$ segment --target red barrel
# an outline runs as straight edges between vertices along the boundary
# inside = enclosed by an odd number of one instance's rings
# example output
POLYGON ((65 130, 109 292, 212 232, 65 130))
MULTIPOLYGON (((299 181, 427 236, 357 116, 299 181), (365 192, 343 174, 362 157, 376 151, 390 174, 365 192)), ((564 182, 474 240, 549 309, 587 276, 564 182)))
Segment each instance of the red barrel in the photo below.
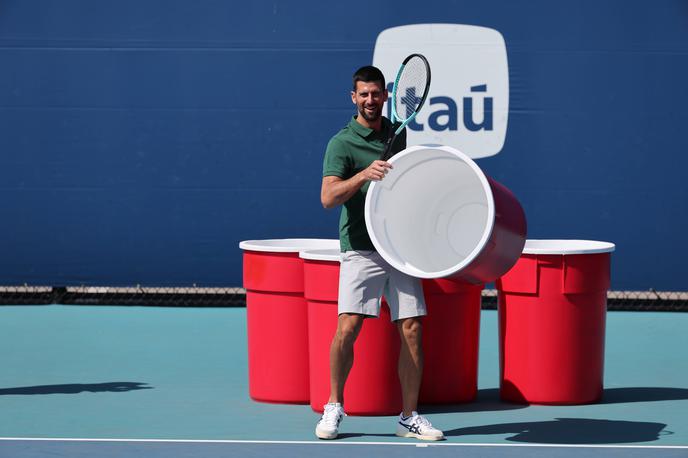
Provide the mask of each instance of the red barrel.
MULTIPOLYGON (((379 319, 366 319, 354 347, 355 361, 346 384, 344 393, 346 413, 353 415, 395 415, 402 411, 402 399, 397 367, 400 344, 400 340, 396 325, 390 321, 390 314, 387 305, 383 302, 379 319)), ((310 405, 314 411, 321 412, 329 397, 330 387, 330 345, 337 328, 338 314, 337 308, 340 254, 338 250, 309 250, 301 253, 304 263, 305 294, 308 310, 308 331, 310 370, 310 405)))
POLYGON ((615 249, 612 243, 580 240, 528 240, 522 255, 514 267, 496 282, 499 304, 500 350, 500 391, 502 399, 519 403, 548 404, 583 404, 597 402, 602 397, 607 289, 610 285, 610 253, 615 249))
POLYGON ((423 287, 428 314, 423 320, 423 343, 425 362, 419 400, 420 404, 452 404, 472 401, 477 393, 479 339, 482 284, 478 285, 447 279, 423 280, 423 287))
POLYGON ((448 278, 459 281, 481 284, 494 281, 509 270, 519 258, 525 242, 527 226, 525 215, 520 203, 510 190, 485 174, 473 160, 463 153, 448 146, 430 146, 422 145, 407 148, 389 160, 393 167, 382 181, 372 182, 366 195, 365 220, 369 235, 377 251, 393 267, 409 275, 423 279, 448 278))
POLYGON ((299 251, 310 248, 334 248, 339 246, 339 240, 317 239, 280 239, 276 240, 254 240, 240 242, 240 248, 244 250, 243 259, 244 286, 246 290, 248 349, 249 394, 252 399, 265 402, 305 404, 309 402, 309 381, 307 309, 304 297, 303 262, 299 257, 299 251))

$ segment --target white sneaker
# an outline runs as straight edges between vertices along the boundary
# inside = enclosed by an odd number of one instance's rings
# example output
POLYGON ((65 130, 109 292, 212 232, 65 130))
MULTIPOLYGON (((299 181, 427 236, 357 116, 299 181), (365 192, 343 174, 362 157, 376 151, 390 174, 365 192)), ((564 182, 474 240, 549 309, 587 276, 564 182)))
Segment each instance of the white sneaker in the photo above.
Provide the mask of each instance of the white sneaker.
POLYGON ((433 427, 429 420, 414 411, 410 417, 404 417, 402 412, 397 423, 396 435, 400 437, 411 437, 423 440, 434 441, 445 439, 444 438, 443 432, 433 427))
POLYGON ((321 439, 335 439, 338 435, 338 428, 344 416, 346 415, 340 403, 329 403, 324 406, 324 411, 322 416, 316 427, 315 432, 316 436, 321 439))

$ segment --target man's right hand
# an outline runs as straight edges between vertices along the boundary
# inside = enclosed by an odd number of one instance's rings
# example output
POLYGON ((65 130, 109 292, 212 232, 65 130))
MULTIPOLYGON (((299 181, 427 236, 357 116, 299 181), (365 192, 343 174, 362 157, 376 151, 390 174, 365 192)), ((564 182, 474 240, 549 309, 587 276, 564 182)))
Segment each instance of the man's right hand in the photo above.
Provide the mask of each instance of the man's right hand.
POLYGON ((393 166, 387 162, 382 160, 376 160, 368 166, 368 167, 352 177, 346 180, 336 176, 327 176, 323 177, 321 192, 321 201, 324 208, 333 208, 344 203, 349 199, 368 181, 379 181, 383 179, 387 173, 393 166))
POLYGON ((391 163, 381 160, 375 160, 365 169, 359 173, 365 181, 381 181, 392 167, 391 163))

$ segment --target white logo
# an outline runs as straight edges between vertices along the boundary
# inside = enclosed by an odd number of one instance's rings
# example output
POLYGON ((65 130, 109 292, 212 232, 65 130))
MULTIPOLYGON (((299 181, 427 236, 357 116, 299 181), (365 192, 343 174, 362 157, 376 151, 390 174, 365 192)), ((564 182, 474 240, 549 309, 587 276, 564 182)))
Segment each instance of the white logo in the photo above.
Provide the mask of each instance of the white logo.
MULTIPOLYGON (((390 91, 400 64, 407 55, 415 52, 423 54, 429 61, 432 74, 429 96, 417 118, 407 126, 408 146, 419 144, 440 144, 455 147, 472 158, 488 157, 499 153, 504 144, 507 126, 509 102, 509 84, 506 48, 502 35, 496 30, 483 27, 455 24, 415 24, 386 29, 378 35, 374 52, 373 65, 381 69, 387 80, 390 91)), ((388 103, 385 110, 391 110, 388 103)))

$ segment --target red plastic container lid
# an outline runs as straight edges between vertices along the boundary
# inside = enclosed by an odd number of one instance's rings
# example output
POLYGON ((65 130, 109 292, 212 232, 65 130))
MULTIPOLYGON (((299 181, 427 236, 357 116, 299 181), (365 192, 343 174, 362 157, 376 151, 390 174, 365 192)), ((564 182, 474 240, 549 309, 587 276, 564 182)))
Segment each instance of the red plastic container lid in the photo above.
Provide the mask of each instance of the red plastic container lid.
POLYGON ((296 238, 288 239, 276 239, 254 240, 248 240, 240 242, 239 247, 243 250, 266 252, 278 252, 282 253, 297 252, 313 249, 339 249, 340 243, 338 239, 318 239, 296 238))
POLYGON ((341 253, 339 249, 317 249, 315 250, 307 250, 299 252, 299 257, 307 260, 326 261, 341 262, 341 253))
POLYGON ((523 254, 563 255, 584 254, 591 254, 613 252, 615 249, 615 244, 609 242, 585 240, 573 240, 527 239, 523 250, 523 254))

